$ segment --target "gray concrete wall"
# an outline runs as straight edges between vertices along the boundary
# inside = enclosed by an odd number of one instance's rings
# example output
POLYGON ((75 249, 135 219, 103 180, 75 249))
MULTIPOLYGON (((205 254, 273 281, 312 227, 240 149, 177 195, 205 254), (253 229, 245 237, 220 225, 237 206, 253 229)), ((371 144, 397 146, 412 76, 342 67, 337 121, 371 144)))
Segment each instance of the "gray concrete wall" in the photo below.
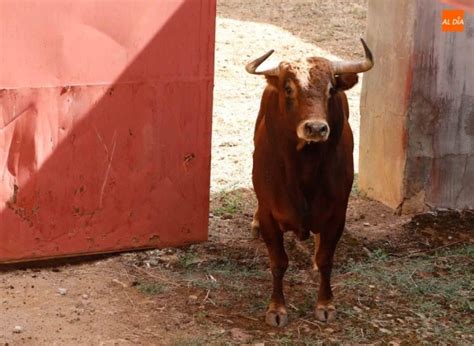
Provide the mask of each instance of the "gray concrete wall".
POLYGON ((441 12, 448 6, 432 0, 418 0, 417 5, 417 19, 415 27, 415 41, 413 55, 413 79, 407 123, 409 143, 407 156, 405 197, 408 207, 416 209, 422 208, 421 201, 437 207, 466 208, 474 208, 474 16, 465 12, 465 32, 442 32, 440 28, 441 12), (413 206, 409 205, 414 196, 417 201, 413 206))
POLYGON ((441 32, 441 11, 450 7, 437 1, 428 0, 406 1, 387 1, 369 0, 368 43, 373 48, 377 66, 364 77, 361 110, 360 187, 370 196, 404 212, 422 211, 428 207, 474 208, 474 15, 465 11, 465 32, 441 32))

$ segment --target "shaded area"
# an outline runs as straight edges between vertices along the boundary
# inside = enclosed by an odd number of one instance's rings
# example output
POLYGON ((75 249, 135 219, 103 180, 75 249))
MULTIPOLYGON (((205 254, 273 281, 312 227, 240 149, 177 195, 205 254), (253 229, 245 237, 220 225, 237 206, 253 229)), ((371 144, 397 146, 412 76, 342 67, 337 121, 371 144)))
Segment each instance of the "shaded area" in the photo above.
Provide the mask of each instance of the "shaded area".
MULTIPOLYGON (((186 329, 200 330, 193 337, 180 339, 184 343, 221 343, 225 342, 311 344, 322 342, 346 343, 401 342, 415 343, 430 342, 462 343, 474 339, 472 324, 472 306, 474 274, 469 268, 474 264, 474 245, 468 240, 450 239, 441 229, 431 235, 422 232, 425 226, 409 230, 410 218, 401 218, 382 205, 354 194, 350 200, 347 229, 337 247, 333 283, 339 316, 333 324, 316 322, 313 313, 319 279, 318 274, 310 271, 313 241, 298 242, 292 234, 286 234, 286 246, 291 264, 284 280, 290 321, 288 327, 281 329, 268 327, 263 320, 271 289, 271 278, 265 245, 259 240, 250 240, 249 227, 255 202, 252 190, 239 189, 212 195, 209 243, 178 249, 168 249, 124 255, 122 261, 132 278, 131 285, 145 296, 152 297, 158 306, 172 305, 179 313, 186 315, 186 329)), ((164 322, 170 330, 177 327, 172 319, 164 322)))
MULTIPOLYGON (((7 124, 0 134, 7 149, 0 171, 13 182, 4 186, 12 191, 1 195, 6 207, 0 212, 0 260, 7 261, 113 251, 126 249, 175 245, 203 241, 207 238, 211 123, 214 15, 213 1, 184 1, 173 14, 175 3, 163 4, 153 3, 162 10, 151 14, 151 19, 162 21, 162 26, 140 53, 112 84, 10 89, 2 90, 0 96, 3 114, 23 114, 7 124)), ((136 21, 129 15, 129 20, 140 25, 158 26, 146 21, 136 21)), ((138 4, 147 9, 145 2, 138 4)))
POLYGON ((410 222, 406 225, 408 229, 413 230, 432 228, 439 232, 445 231, 446 232, 459 232, 474 233, 474 210, 452 210, 447 209, 443 210, 436 210, 426 213, 415 215, 410 222))
POLYGON ((80 256, 59 258, 51 259, 44 259, 36 261, 21 262, 15 263, 8 263, 0 264, 0 272, 13 272, 18 270, 22 271, 31 269, 34 270, 50 270, 54 272, 60 272, 62 267, 66 267, 84 265, 89 265, 93 264, 98 261, 109 259, 119 255, 113 254, 98 254, 96 255, 80 256))

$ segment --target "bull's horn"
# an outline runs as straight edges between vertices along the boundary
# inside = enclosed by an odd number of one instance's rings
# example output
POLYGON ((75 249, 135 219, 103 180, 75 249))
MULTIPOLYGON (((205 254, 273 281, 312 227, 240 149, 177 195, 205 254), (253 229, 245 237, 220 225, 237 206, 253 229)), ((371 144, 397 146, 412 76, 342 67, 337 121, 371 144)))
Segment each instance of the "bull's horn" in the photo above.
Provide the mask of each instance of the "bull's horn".
POLYGON ((346 73, 359 73, 364 72, 369 70, 373 67, 374 63, 372 54, 370 50, 363 39, 361 37, 361 41, 364 48, 365 54, 365 59, 360 61, 332 61, 331 63, 333 71, 335 75, 346 73))
POLYGON ((253 74, 259 75, 274 76, 278 76, 279 74, 279 65, 270 68, 262 71, 256 71, 259 65, 263 63, 271 54, 273 54, 274 50, 272 49, 265 54, 258 58, 246 64, 245 68, 248 73, 253 74))

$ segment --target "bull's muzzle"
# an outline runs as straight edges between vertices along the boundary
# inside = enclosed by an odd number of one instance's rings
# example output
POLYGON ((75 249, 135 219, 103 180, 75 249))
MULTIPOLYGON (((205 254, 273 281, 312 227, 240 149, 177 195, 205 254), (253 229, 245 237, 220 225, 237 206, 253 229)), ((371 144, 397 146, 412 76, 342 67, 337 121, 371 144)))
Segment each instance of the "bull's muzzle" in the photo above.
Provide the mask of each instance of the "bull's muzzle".
POLYGON ((328 123, 324 121, 318 120, 308 120, 303 122, 298 126, 297 133, 298 137, 303 140, 307 142, 322 142, 327 140, 329 136, 330 130, 328 123))

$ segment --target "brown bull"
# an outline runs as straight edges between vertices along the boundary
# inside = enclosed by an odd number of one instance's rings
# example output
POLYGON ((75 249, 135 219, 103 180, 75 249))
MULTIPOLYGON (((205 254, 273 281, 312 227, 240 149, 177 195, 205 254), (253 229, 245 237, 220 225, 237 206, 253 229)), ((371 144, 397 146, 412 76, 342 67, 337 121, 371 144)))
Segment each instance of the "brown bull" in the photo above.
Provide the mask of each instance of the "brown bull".
POLYGON ((258 66, 271 55, 273 51, 247 64, 246 69, 248 73, 264 75, 268 81, 262 97, 254 134, 253 183, 258 201, 258 207, 251 226, 254 235, 260 234, 267 245, 273 279, 273 290, 265 321, 272 326, 284 326, 288 321, 283 292, 283 277, 288 265, 288 258, 284 248, 283 233, 288 230, 294 231, 300 240, 308 239, 311 231, 315 236, 316 243, 314 263, 320 272, 320 284, 315 312, 319 320, 330 321, 336 318, 330 282, 334 251, 344 229, 348 200, 353 181, 353 136, 348 122, 349 112, 347 100, 344 91, 354 86, 358 80, 357 74, 368 70, 373 66, 372 53, 362 39, 366 58, 361 61, 342 61, 334 62, 316 56, 295 62, 281 62, 275 67, 262 71, 257 71, 258 66))

